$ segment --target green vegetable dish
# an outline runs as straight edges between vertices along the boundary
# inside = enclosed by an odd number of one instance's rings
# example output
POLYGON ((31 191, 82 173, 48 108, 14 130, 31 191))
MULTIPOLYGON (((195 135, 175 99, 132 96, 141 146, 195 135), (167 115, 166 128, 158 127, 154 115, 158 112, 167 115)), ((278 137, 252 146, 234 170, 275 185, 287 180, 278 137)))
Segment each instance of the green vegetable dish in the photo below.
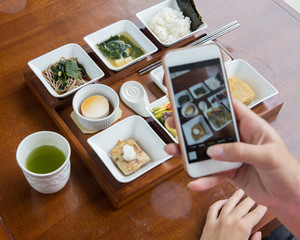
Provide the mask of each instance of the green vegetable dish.
POLYGON ((91 80, 87 74, 85 69, 77 60, 77 58, 72 58, 66 59, 62 56, 59 61, 50 65, 44 72, 43 70, 43 75, 52 88, 59 94, 64 94, 62 93, 68 92, 82 85, 91 80))
POLYGON ((101 43, 98 43, 97 46, 98 48, 101 52, 108 60, 114 67, 120 67, 124 65, 145 54, 145 53, 138 45, 138 44, 133 43, 132 37, 127 33, 123 33, 123 34, 112 36, 107 40, 101 43))

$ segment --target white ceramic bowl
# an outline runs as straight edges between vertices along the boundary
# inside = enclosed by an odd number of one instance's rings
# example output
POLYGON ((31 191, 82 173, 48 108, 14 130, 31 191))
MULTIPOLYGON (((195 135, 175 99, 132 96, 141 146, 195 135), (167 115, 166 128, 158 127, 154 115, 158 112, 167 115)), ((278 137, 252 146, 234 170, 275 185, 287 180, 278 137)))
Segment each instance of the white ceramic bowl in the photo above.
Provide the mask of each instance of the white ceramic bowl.
POLYGON ((103 71, 99 68, 89 56, 79 45, 72 43, 65 45, 54 50, 39 57, 28 62, 28 65, 44 85, 51 95, 58 98, 62 98, 67 96, 73 93, 79 89, 102 78, 104 75, 103 71), (91 80, 83 85, 79 86, 79 87, 68 92, 62 94, 58 94, 49 84, 43 76, 42 72, 47 69, 49 65, 54 63, 58 61, 61 57, 68 58, 77 57, 79 63, 83 65, 87 73, 91 80))
POLYGON ((115 118, 115 116, 119 107, 119 98, 116 92, 111 88, 105 85, 101 84, 92 84, 83 88, 76 92, 76 94, 74 95, 72 103, 73 109, 79 122, 83 127, 90 130, 94 130, 96 131, 104 129, 108 127, 114 122, 115 118), (93 95, 101 95, 107 98, 109 102, 113 108, 112 112, 106 117, 101 119, 89 119, 83 116, 79 111, 81 105, 84 100, 93 95))
MULTIPOLYGON (((207 26, 205 22, 203 24, 199 26, 199 28, 192 32, 180 38, 175 41, 168 43, 162 42, 149 27, 148 24, 153 17, 160 11, 164 8, 169 7, 175 10, 180 11, 180 10, 175 0, 166 0, 149 8, 137 13, 136 15, 139 19, 151 33, 163 46, 168 47, 185 39, 196 34, 197 33, 208 27, 207 26)), ((198 13, 201 15, 201 12, 198 13)))
POLYGON ((131 22, 127 20, 122 20, 117 22, 87 36, 83 38, 86 42, 103 62, 104 62, 107 67, 114 71, 119 71, 145 58, 158 50, 156 46, 131 22), (108 39, 112 36, 120 34, 125 32, 129 33, 136 43, 138 43, 140 46, 146 53, 130 62, 120 67, 114 67, 106 58, 100 51, 96 45, 108 39))
POLYGON ((124 183, 129 182, 137 178, 143 174, 149 171, 158 165, 162 163, 171 157, 164 150, 165 143, 161 139, 153 130, 145 120, 139 116, 135 115, 126 118, 107 129, 99 133, 88 139, 88 142, 93 149, 109 170, 114 177, 120 182, 124 183), (150 157, 150 161, 144 165, 135 172, 129 175, 125 176, 113 162, 110 156, 110 150, 117 144, 118 140, 122 141, 129 138, 133 138, 144 152, 150 157))
POLYGON ((170 101, 168 97, 169 96, 164 96, 160 98, 153 102, 147 106, 146 105, 146 110, 148 111, 150 115, 164 130, 175 143, 178 143, 178 140, 175 138, 174 137, 160 121, 156 118, 151 110, 156 107, 158 107, 170 101))
POLYGON ((278 93, 278 90, 271 84, 259 73, 249 64, 243 60, 239 59, 238 59, 225 63, 225 67, 227 74, 228 78, 233 75, 237 77, 246 83, 253 90, 254 94, 254 98, 252 102, 247 106, 251 108, 258 104, 275 95, 278 93))
POLYGON ((18 164, 22 170, 24 175, 31 187, 40 192, 45 194, 49 194, 54 193, 62 189, 66 184, 69 178, 70 174, 70 157, 71 151, 70 146, 67 140, 62 136, 54 132, 46 131, 40 131, 32 134, 23 139, 19 145, 16 153, 16 157, 18 164), (58 148, 63 152, 66 157, 65 162, 56 170, 52 172, 45 174, 38 174, 30 171, 26 169, 26 161, 28 157, 32 150, 43 145, 47 145, 54 146, 58 148))
MULTIPOLYGON (((253 101, 247 107, 251 108, 271 97, 277 94, 278 90, 259 73, 249 64, 243 60, 239 59, 234 60, 225 62, 225 67, 228 77, 233 75, 239 78, 251 87, 255 95, 253 101)), ((152 79, 160 88, 164 93, 168 94, 167 88, 163 83, 164 68, 161 66, 149 72, 152 79)))

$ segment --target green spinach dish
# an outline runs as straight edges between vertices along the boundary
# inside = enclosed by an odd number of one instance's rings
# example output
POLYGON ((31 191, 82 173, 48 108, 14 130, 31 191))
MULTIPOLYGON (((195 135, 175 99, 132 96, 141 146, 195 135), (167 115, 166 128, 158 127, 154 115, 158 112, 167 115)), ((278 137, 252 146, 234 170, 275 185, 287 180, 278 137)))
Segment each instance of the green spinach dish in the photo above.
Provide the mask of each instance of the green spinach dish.
POLYGON ((131 41, 131 37, 124 34, 120 34, 120 35, 111 36, 109 39, 101 43, 98 43, 97 46, 101 52, 109 61, 114 67, 120 67, 124 65, 145 54, 145 53, 138 45, 133 43, 133 41, 131 41))

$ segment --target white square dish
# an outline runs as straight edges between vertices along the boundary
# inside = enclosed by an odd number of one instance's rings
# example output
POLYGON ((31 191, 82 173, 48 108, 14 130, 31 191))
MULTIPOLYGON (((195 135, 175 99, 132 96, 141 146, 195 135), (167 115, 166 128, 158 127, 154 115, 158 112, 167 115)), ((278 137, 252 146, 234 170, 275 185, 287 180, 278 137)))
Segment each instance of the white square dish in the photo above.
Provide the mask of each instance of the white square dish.
POLYGON ((190 92, 191 92, 193 97, 196 99, 198 99, 208 94, 211 91, 203 84, 205 83, 200 82, 199 83, 189 88, 190 92), (204 92, 199 94, 196 93, 196 90, 200 88, 202 88, 204 92))
POLYGON ((114 71, 119 71, 143 59, 152 54, 158 50, 156 46, 137 28, 135 24, 127 20, 122 20, 97 31, 89 35, 84 37, 85 42, 89 45, 96 54, 104 63, 107 67, 114 71), (118 67, 113 66, 101 52, 96 45, 108 39, 112 36, 120 34, 125 32, 128 33, 133 39, 145 52, 145 54, 122 66, 118 67))
MULTIPOLYGON (((255 96, 252 102, 247 107, 251 108, 271 97, 278 94, 278 90, 271 84, 260 74, 249 64, 243 60, 239 59, 234 60, 225 62, 225 67, 228 77, 233 75, 237 77, 246 83, 253 91, 255 96)), ((164 93, 168 94, 167 88, 163 83, 164 68, 161 66, 149 72, 152 79, 159 87, 164 93)))
POLYGON ((28 65, 44 85, 51 95, 58 98, 62 98, 67 96, 75 92, 81 88, 102 78, 104 75, 103 71, 98 67, 85 51, 78 45, 74 43, 69 44, 65 45, 43 55, 28 62, 28 65), (91 80, 84 84, 68 92, 62 94, 58 94, 49 84, 46 80, 42 73, 43 71, 47 69, 49 65, 59 61, 61 57, 68 58, 77 58, 79 63, 83 65, 87 73, 91 80))
POLYGON ((238 59, 225 63, 225 67, 227 74, 228 78, 232 76, 233 75, 237 77, 244 82, 253 90, 254 94, 254 98, 252 102, 247 107, 251 108, 271 97, 277 94, 278 90, 271 84, 260 74, 249 64, 243 60, 239 59, 238 59))
POLYGON ((210 129, 205 121, 203 116, 202 115, 198 115, 182 125, 183 132, 184 134, 188 145, 192 145, 202 143, 208 139, 213 135, 210 129), (197 124, 200 123, 205 133, 202 137, 196 140, 193 138, 192 127, 196 124, 197 124))
POLYGON ((111 173, 119 182, 126 183, 132 181, 155 167, 173 156, 168 155, 164 150, 165 143, 161 139, 152 129, 146 121, 142 117, 134 115, 127 118, 117 123, 97 134, 87 140, 89 144, 97 154, 111 173), (129 138, 133 138, 137 143, 143 151, 145 151, 150 158, 150 161, 144 165, 135 172, 129 175, 125 176, 114 163, 110 156, 110 150, 117 144, 118 140, 124 141, 124 140, 129 138))
POLYGON ((151 29, 150 29, 148 24, 151 19, 160 11, 164 8, 169 7, 175 10, 180 11, 180 10, 176 2, 176 0, 166 0, 149 8, 139 12, 136 15, 138 18, 145 26, 150 32, 163 46, 168 47, 177 43, 189 37, 194 35, 204 29, 208 27, 207 26, 205 22, 199 26, 199 28, 184 36, 174 41, 168 43, 161 41, 151 29))
POLYGON ((150 105, 146 106, 146 110, 148 111, 150 115, 168 135, 175 143, 178 143, 178 140, 175 138, 174 137, 160 121, 156 118, 151 110, 156 107, 162 106, 164 104, 170 101, 168 97, 166 96, 164 96, 159 99, 151 103, 150 105))

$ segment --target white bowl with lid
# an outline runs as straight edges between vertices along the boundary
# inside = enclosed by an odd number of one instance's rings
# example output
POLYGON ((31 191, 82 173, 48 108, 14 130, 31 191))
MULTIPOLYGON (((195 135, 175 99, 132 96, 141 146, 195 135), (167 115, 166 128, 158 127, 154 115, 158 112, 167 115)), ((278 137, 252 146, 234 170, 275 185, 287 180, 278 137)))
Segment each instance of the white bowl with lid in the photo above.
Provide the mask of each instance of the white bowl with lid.
POLYGON ((72 105, 76 116, 79 123, 85 128, 89 130, 94 130, 96 131, 104 129, 110 126, 115 120, 116 115, 119 108, 119 98, 117 93, 113 89, 108 86, 101 84, 91 84, 77 91, 73 98, 72 105), (92 119, 84 117, 81 113, 80 110, 82 102, 89 97, 93 96, 96 95, 101 95, 107 99, 112 109, 110 111, 109 115, 103 118, 97 119, 92 119))

